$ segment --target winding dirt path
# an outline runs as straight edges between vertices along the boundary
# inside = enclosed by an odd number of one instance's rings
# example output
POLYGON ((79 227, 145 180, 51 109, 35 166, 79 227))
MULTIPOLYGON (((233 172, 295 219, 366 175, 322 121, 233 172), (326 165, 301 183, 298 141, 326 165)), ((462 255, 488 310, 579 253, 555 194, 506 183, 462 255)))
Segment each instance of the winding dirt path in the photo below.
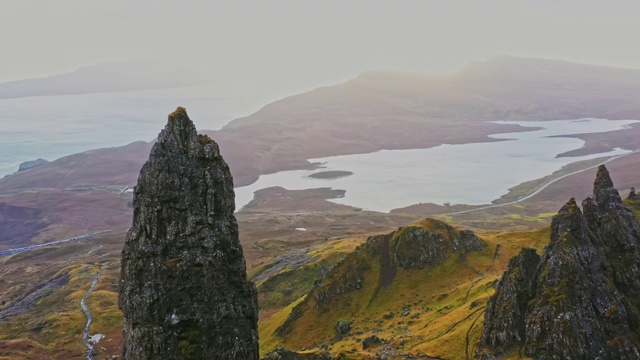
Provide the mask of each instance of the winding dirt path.
POLYGON ((470 360, 471 359, 470 354, 470 336, 471 332, 476 324, 477 320, 484 315, 484 311, 482 311, 475 319, 470 326, 466 334, 466 342, 465 346, 466 356, 466 360, 470 360))
POLYGON ((87 320, 82 338, 83 343, 87 349, 87 354, 86 356, 87 360, 93 360, 93 345, 90 344, 88 340, 89 331, 92 320, 92 316, 89 310, 86 305, 86 301, 95 287, 104 268, 100 268, 98 272, 93 278, 92 283, 88 290, 83 297, 80 303, 83 312, 87 318, 87 320))

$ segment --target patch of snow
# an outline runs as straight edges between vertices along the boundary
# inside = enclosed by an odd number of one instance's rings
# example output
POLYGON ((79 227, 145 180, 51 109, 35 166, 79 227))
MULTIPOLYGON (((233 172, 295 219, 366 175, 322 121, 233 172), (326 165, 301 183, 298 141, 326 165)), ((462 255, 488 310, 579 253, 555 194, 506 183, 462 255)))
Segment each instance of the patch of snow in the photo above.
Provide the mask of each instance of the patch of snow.
POLYGON ((307 231, 307 229, 305 228, 295 228, 295 230, 300 231, 307 231))
POLYGON ((88 342, 95 344, 97 344, 101 339, 105 337, 105 335, 103 334, 96 334, 92 336, 91 335, 88 339, 88 342))

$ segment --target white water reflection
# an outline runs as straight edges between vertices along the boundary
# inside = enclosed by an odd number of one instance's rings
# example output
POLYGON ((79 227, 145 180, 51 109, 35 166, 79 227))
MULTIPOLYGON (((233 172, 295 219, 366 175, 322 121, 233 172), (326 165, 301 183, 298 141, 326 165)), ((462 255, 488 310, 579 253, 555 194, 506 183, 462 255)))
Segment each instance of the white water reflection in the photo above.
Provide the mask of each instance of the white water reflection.
POLYGON ((496 134, 490 137, 510 140, 497 142, 453 145, 443 145, 426 149, 404 150, 384 150, 372 153, 329 157, 309 160, 321 163, 325 170, 352 171, 353 175, 335 179, 324 180, 308 177, 319 170, 287 171, 261 176, 258 181, 248 186, 236 188, 236 208, 240 209, 252 199, 254 191, 276 185, 291 190, 327 187, 346 190, 345 197, 330 200, 337 203, 383 212, 419 203, 487 204, 507 193, 508 189, 521 183, 546 176, 572 162, 605 156, 623 155, 628 150, 618 149, 609 152, 577 157, 555 157, 565 152, 581 148, 585 144, 581 139, 549 136, 604 132, 623 129, 637 120, 627 120, 579 119, 570 120, 530 122, 516 121, 500 121, 499 124, 516 124, 524 127, 543 128, 524 132, 496 134))

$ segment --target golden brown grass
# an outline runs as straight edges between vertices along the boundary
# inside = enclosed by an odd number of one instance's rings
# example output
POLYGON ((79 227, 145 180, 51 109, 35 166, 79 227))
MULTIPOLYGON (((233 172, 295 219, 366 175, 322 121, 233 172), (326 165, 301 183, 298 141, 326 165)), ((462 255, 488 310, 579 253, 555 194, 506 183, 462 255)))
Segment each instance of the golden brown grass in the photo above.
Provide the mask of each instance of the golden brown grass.
MULTIPOLYGON (((386 340, 394 353, 426 354, 430 356, 463 360, 468 355, 473 356, 482 326, 484 306, 493 292, 493 283, 503 272, 509 259, 517 254, 522 246, 534 247, 541 250, 548 241, 550 229, 546 227, 538 230, 509 233, 484 231, 479 235, 489 244, 485 250, 464 256, 452 254, 441 266, 419 270, 405 270, 400 268, 392 284, 376 293, 376 285, 379 277, 380 263, 378 258, 368 259, 370 268, 365 277, 363 289, 341 296, 330 305, 328 313, 315 306, 315 300, 307 301, 303 316, 294 323, 291 333, 281 339, 274 331, 283 323, 294 306, 290 305, 260 323, 261 344, 264 352, 279 346, 294 349, 313 349, 325 345, 334 353, 345 353, 351 358, 364 358, 373 356, 376 349, 362 350, 362 342, 367 336, 375 335, 386 340), (336 334, 335 325, 341 319, 352 323, 351 334, 341 338, 336 334), (494 256, 497 244, 500 244, 500 252, 494 256)), ((414 223, 420 226, 431 226, 431 220, 424 220, 414 223)))

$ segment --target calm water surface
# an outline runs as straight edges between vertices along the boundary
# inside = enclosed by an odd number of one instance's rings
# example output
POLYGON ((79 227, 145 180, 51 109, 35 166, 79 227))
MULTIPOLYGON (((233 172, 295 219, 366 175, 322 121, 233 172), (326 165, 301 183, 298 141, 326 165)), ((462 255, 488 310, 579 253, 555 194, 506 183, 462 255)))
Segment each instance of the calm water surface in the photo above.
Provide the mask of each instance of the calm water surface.
MULTIPOLYGON (((498 134, 491 136, 505 141, 478 144, 444 145, 428 149, 406 150, 384 150, 373 153, 322 158, 309 160, 321 164, 323 170, 350 171, 353 175, 336 179, 320 179, 309 177, 314 171, 288 171, 261 176, 256 183, 236 189, 236 208, 240 209, 252 199, 254 191, 273 186, 281 186, 290 190, 326 187, 346 190, 345 197, 331 201, 371 210, 385 211, 423 202, 473 204, 486 204, 507 193, 508 189, 521 183, 548 175, 569 163, 590 158, 623 154, 627 150, 617 149, 610 153, 568 158, 556 158, 558 154, 583 147, 584 141, 573 138, 558 138, 550 136, 611 131, 621 129, 636 121, 626 120, 579 119, 573 120, 534 122, 497 122, 532 128, 532 131, 498 134)), ((36 97, 16 99, 0 99, 0 177, 16 171, 19 163, 41 157, 50 160, 86 150, 123 145, 140 140, 149 141, 154 139, 165 122, 166 116, 178 106, 185 106, 199 129, 219 129, 231 120, 254 112, 271 99, 243 96, 218 96, 209 85, 180 88, 82 95, 36 97)))
POLYGON ((180 105, 185 107, 198 129, 217 130, 233 119, 253 113, 261 107, 268 99, 247 96, 223 95, 210 85, 201 85, 178 88, 95 94, 34 97, 11 99, 0 99, 0 177, 15 172, 21 162, 41 158, 51 161, 64 156, 87 150, 124 145, 136 141, 150 141, 155 138, 166 122, 167 115, 180 105))
POLYGON ((351 171, 354 175, 331 180, 316 179, 308 176, 317 171, 287 171, 261 176, 256 183, 236 189, 236 208, 240 209, 252 199, 254 191, 273 186, 280 186, 290 190, 296 190, 325 187, 346 190, 345 197, 330 201, 370 210, 387 212, 392 209, 419 203, 454 204, 487 204, 507 193, 508 189, 522 183, 548 175, 570 163, 593 158, 622 154, 629 151, 618 149, 610 152, 578 157, 555 157, 559 154, 582 147, 585 142, 579 139, 549 136, 604 132, 622 129, 637 120, 626 120, 581 119, 575 120, 532 122, 505 121, 497 122, 503 124, 515 124, 529 128, 543 128, 524 132, 496 134, 490 137, 507 140, 498 142, 452 145, 443 145, 427 149, 407 150, 385 150, 367 154, 328 157, 309 160, 323 164, 324 170, 351 171))

